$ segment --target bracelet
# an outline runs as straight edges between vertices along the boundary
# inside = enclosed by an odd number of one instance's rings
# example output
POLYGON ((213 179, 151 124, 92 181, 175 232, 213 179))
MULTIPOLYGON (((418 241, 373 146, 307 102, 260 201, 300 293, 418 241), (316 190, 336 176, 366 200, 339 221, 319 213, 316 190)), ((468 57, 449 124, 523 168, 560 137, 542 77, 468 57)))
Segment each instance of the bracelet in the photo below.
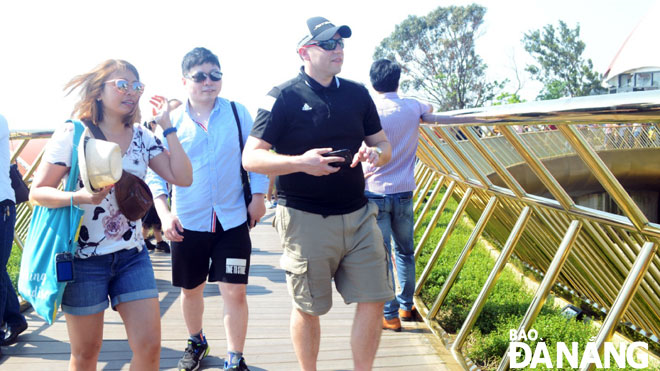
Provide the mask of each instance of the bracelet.
POLYGON ((163 133, 163 137, 167 137, 170 133, 175 133, 177 132, 177 128, 175 127, 171 127, 169 128, 164 130, 163 133))
POLYGON ((382 154, 382 149, 380 147, 374 146, 375 147, 371 147, 380 157, 382 154))

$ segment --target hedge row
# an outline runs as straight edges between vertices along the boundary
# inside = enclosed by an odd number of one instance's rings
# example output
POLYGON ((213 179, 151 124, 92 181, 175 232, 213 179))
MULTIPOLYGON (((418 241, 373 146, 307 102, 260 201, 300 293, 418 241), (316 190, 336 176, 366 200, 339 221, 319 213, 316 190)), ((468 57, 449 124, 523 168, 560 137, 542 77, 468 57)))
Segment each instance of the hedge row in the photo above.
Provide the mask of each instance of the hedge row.
MULTIPOLYGON (((519 275, 506 266, 487 300, 464 347, 464 353, 478 365, 487 370, 496 369, 509 344, 509 331, 518 328, 527 309, 533 298, 533 293, 529 292, 519 275)), ((450 334, 457 334, 496 262, 482 241, 478 241, 443 304, 436 318, 441 327, 450 334)), ((564 317, 554 305, 552 295, 543 307, 533 326, 548 347, 553 359, 556 354, 556 342, 579 342, 580 360, 585 346, 598 332, 592 325, 564 317)), ((463 220, 458 224, 444 248, 421 293, 422 300, 429 308, 432 304, 456 262, 474 227, 467 221, 463 220)), ((422 250, 417 262, 416 269, 418 277, 424 269, 429 259, 457 206, 456 200, 450 199, 435 228, 422 250)), ((416 246, 432 217, 430 212, 422 222, 421 226, 415 236, 416 246)), ((527 341, 533 350, 537 341, 527 341)), ((441 194, 435 201, 434 211, 441 198, 441 194)), ((538 366, 534 369, 543 369, 544 366, 538 366)))

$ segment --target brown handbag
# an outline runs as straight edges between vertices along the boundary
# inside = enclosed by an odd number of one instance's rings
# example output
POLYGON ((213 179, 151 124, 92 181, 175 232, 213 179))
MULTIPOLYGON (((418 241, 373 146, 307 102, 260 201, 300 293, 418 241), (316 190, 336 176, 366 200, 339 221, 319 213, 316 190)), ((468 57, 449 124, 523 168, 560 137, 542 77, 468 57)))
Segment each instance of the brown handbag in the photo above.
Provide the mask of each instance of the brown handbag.
MULTIPOLYGON (((122 175, 118 182, 114 184, 114 190, 118 206, 121 213, 130 221, 135 221, 142 218, 153 205, 153 196, 147 184, 140 178, 124 170, 123 169, 122 175)), ((107 140, 101 130, 95 125, 88 121, 83 121, 96 139, 107 140)))
POLYGON ((117 203, 120 211, 128 220, 135 221, 142 218, 153 205, 153 199, 152 194, 147 184, 140 178, 124 170, 120 179, 114 186, 117 203))

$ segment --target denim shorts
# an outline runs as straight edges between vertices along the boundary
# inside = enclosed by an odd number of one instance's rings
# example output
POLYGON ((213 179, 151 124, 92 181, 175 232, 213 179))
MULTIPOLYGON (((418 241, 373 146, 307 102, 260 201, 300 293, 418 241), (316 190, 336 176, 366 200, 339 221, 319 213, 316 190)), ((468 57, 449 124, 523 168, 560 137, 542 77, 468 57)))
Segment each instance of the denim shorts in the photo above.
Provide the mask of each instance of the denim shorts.
POLYGON ((132 248, 109 254, 74 260, 74 281, 67 284, 64 293, 62 303, 62 311, 69 314, 78 315, 90 315, 104 311, 110 302, 115 311, 117 305, 126 302, 159 297, 151 262, 146 249, 132 248))

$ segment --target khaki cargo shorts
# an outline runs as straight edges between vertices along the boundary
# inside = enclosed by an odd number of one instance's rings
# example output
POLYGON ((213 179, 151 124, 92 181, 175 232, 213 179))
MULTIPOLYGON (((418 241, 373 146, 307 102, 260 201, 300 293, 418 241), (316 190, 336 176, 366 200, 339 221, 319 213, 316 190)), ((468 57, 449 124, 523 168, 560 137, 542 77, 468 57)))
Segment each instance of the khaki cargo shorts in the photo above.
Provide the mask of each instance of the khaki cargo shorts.
POLYGON ((279 234, 284 251, 280 261, 281 268, 285 270, 288 289, 295 306, 303 312, 313 315, 321 315, 327 313, 332 305, 332 290, 331 283, 334 278, 336 288, 347 304, 358 302, 385 302, 393 299, 394 295, 386 259, 386 252, 381 232, 376 221, 378 209, 375 204, 369 203, 362 208, 349 214, 324 216, 278 205, 276 211, 276 217, 273 223, 279 234))

